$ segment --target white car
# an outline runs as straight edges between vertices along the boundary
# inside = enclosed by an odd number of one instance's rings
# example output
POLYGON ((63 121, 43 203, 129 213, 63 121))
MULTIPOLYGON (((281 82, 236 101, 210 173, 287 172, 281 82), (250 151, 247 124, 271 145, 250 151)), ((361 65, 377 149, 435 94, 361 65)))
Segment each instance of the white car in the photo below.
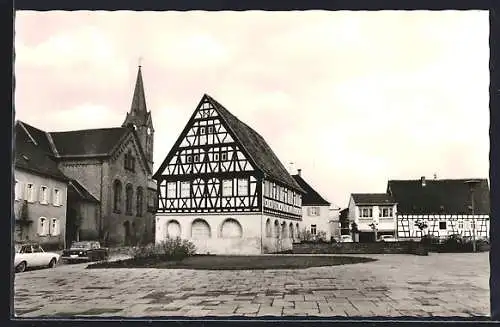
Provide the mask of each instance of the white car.
POLYGON ((46 267, 53 268, 59 261, 60 255, 56 253, 50 252, 45 252, 42 247, 38 244, 34 243, 28 244, 15 244, 15 251, 14 266, 16 272, 21 272, 25 271, 27 267, 46 267))
POLYGON ((380 236, 380 237, 378 241, 381 242, 397 242, 398 240, 392 235, 384 235, 380 236))
POLYGON ((349 235, 341 235, 340 238, 339 242, 342 243, 352 243, 353 241, 352 237, 349 235))

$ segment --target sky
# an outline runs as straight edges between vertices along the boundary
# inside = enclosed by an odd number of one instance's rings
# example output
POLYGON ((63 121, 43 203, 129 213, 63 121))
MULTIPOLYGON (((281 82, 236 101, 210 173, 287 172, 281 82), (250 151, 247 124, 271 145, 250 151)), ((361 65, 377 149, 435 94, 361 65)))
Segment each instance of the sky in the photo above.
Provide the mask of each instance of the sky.
POLYGON ((154 165, 156 171, 175 142, 204 93, 209 94, 236 116, 263 136, 285 166, 294 172, 300 168, 304 179, 331 203, 341 207, 346 207, 351 193, 384 193, 389 179, 445 178, 489 178, 489 24, 487 11, 407 11, 351 12, 347 11, 233 12, 133 12, 129 11, 107 12, 77 11, 30 12, 17 11, 15 25, 15 117, 46 131, 59 131, 120 126, 130 108, 139 60, 141 60, 147 105, 152 114, 155 131, 154 165))

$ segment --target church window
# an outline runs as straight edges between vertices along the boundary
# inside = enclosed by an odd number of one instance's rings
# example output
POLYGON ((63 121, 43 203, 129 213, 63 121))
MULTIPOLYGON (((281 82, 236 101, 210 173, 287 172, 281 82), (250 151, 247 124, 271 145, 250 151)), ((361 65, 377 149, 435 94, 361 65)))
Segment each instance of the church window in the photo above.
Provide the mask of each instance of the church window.
POLYGON ((142 216, 143 212, 143 191, 142 187, 138 187, 137 189, 136 200, 136 214, 138 217, 142 216))
POLYGON ((122 192, 122 185, 120 181, 116 179, 113 185, 114 205, 114 212, 119 213, 120 213, 122 192))
POLYGON ((135 159, 130 150, 125 154, 124 159, 124 165, 125 169, 131 171, 135 171, 135 159))
POLYGON ((127 184, 126 189, 126 214, 131 215, 132 213, 132 206, 133 192, 133 188, 131 184, 127 184))

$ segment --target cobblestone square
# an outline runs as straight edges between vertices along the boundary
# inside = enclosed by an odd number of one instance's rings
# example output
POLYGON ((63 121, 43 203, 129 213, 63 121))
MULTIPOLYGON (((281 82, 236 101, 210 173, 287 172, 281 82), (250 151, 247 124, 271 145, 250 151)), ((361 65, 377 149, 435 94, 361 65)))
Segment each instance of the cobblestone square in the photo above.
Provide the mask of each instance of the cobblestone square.
POLYGON ((85 269, 86 264, 61 265, 53 269, 36 270, 15 274, 15 294, 14 304, 16 317, 67 316, 83 315, 104 317, 117 316, 125 317, 212 316, 297 316, 390 317, 406 316, 423 317, 452 317, 490 316, 489 295, 489 264, 488 253, 432 254, 428 256, 400 255, 365 255, 379 260, 372 262, 348 265, 291 270, 224 271, 160 269, 85 269))

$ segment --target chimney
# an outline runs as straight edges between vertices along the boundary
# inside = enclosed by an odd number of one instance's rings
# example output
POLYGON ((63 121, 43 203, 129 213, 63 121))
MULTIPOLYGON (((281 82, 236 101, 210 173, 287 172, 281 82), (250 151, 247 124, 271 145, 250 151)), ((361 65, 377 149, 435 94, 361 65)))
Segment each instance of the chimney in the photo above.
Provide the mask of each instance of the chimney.
POLYGON ((297 172, 300 177, 301 175, 301 169, 297 169, 297 172))
POLYGON ((425 187, 426 185, 426 181, 425 176, 422 176, 421 179, 421 183, 422 187, 425 187))

